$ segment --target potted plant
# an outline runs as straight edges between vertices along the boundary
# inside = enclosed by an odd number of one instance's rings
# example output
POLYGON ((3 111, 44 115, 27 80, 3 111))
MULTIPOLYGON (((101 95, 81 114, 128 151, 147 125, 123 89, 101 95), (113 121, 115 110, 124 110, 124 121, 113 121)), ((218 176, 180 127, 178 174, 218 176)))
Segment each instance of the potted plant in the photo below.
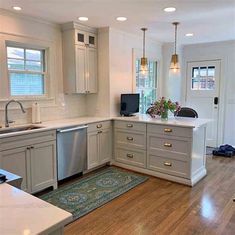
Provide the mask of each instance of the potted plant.
POLYGON ((168 112, 171 111, 172 113, 177 112, 179 112, 181 108, 178 102, 172 102, 169 98, 168 100, 164 97, 161 98, 153 103, 147 110, 146 113, 150 115, 152 118, 156 118, 156 116, 161 116, 161 119, 164 120, 168 120, 168 112))

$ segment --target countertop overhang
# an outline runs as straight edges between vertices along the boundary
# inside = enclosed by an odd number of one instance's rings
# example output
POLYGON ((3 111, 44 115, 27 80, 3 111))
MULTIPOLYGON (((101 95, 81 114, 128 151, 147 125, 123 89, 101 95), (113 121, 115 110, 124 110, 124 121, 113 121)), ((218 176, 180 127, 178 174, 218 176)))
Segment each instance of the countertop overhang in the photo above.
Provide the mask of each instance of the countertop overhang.
MULTIPOLYGON (((18 132, 14 132, 2 134, 0 134, 0 139, 3 138, 9 137, 26 134, 52 130, 74 126, 85 125, 98 122, 107 121, 117 120, 121 121, 138 122, 153 124, 173 126, 176 126, 188 128, 197 128, 201 126, 205 125, 211 121, 211 120, 207 119, 195 118, 170 117, 169 119, 165 121, 161 120, 161 118, 152 118, 148 115, 139 115, 128 117, 82 117, 65 119, 49 121, 43 122, 35 125, 43 128, 41 128, 32 130, 27 130, 18 132)), ((16 126, 11 126, 11 128, 13 127, 17 127, 24 126, 26 125, 14 125, 16 126)), ((6 128, 1 128, 0 130, 4 130, 6 128)))

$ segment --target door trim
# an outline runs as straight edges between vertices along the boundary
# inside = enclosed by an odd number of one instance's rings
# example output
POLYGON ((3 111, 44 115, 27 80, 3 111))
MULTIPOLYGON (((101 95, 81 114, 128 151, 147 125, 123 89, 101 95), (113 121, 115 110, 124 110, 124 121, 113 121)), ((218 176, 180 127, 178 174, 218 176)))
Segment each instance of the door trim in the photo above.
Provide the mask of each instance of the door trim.
POLYGON ((185 89, 184 97, 184 101, 186 104, 187 94, 187 80, 188 68, 187 64, 193 62, 214 61, 220 61, 220 83, 219 92, 220 102, 220 106, 218 114, 218 121, 217 140, 217 144, 220 145, 224 144, 224 131, 225 123, 226 103, 226 94, 225 90, 226 86, 226 72, 228 61, 228 57, 226 56, 211 55, 208 57, 202 56, 197 58, 189 59, 185 58, 184 62, 185 68, 184 75, 185 73, 185 82, 184 91, 185 89))

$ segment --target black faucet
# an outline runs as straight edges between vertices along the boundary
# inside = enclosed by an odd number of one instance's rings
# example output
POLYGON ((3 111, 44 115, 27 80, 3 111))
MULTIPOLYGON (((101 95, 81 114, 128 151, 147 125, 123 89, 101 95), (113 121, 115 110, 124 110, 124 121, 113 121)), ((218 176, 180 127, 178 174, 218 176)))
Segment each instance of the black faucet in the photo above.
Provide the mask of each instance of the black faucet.
POLYGON ((8 108, 9 104, 14 102, 19 104, 22 111, 24 114, 26 112, 21 102, 14 100, 10 100, 5 106, 5 127, 9 127, 9 123, 13 123, 15 121, 12 121, 8 120, 8 108))

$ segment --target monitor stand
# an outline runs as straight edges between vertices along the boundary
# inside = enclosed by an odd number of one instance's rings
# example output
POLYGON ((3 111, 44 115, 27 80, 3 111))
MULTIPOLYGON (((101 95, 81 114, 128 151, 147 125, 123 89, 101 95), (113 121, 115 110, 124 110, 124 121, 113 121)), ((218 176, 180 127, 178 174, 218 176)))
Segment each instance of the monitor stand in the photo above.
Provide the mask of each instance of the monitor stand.
POLYGON ((124 114, 121 116, 128 117, 133 117, 137 115, 133 114, 124 114))

